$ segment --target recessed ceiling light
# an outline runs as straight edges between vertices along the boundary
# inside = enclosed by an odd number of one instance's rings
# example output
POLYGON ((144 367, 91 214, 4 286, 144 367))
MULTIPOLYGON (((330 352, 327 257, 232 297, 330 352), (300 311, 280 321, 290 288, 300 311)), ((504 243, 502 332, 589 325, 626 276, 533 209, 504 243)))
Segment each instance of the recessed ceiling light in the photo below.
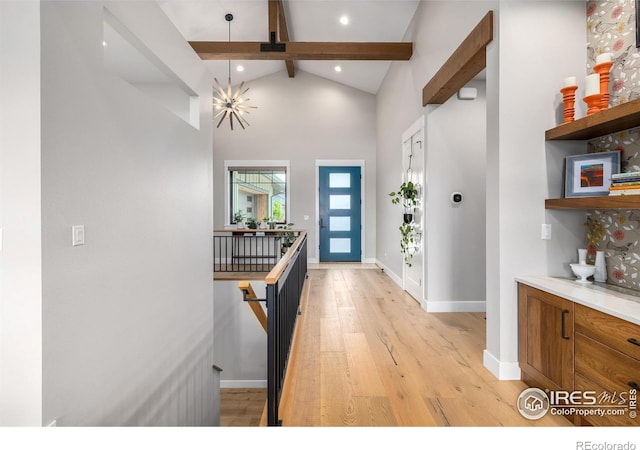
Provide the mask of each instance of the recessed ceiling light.
POLYGON ((108 42, 105 40, 104 39, 102 43, 103 47, 107 47, 108 46, 108 42))
POLYGON ((236 69, 238 72, 242 72, 244 71, 244 67, 242 65, 238 65, 236 68, 236 69))
POLYGON ((337 65, 334 68, 335 71, 337 72, 341 72, 342 70, 341 66, 337 65))
POLYGON ((348 25, 349 23, 349 18, 346 16, 341 16, 339 20, 342 25, 348 25))

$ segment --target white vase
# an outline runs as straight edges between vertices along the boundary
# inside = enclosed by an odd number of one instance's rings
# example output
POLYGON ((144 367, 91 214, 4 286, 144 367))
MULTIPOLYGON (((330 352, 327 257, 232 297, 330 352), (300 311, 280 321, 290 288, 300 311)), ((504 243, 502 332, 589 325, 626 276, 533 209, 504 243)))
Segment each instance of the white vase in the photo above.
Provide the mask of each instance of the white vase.
POLYGON ((597 251, 596 254, 595 265, 596 269, 594 275, 594 280, 598 282, 606 282, 607 278, 607 273, 606 268, 604 251, 597 251))
POLYGON ((579 255, 578 259, 578 263, 581 264, 586 264, 587 249, 586 248, 584 249, 578 249, 578 255, 579 255))

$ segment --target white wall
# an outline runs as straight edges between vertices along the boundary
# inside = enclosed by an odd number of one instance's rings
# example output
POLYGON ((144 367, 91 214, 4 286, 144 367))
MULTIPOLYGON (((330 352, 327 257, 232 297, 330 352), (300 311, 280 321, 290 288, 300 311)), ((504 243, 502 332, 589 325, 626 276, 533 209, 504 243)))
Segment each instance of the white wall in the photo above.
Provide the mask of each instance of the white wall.
MULTIPOLYGON (((224 160, 290 160, 290 220, 297 228, 308 229, 309 258, 314 258, 317 252, 316 225, 315 160, 365 160, 365 233, 364 259, 374 259, 376 254, 376 169, 375 96, 298 70, 294 79, 289 79, 284 70, 248 83, 250 89, 247 95, 251 100, 251 104, 258 107, 247 117, 251 125, 246 130, 238 129, 230 132, 228 120, 214 131, 215 226, 220 228, 225 224, 224 203, 224 160), (308 221, 303 220, 305 215, 310 216, 308 221)), ((241 77, 234 76, 234 81, 239 82, 241 77)))
MULTIPOLYGON (((216 362, 223 370, 221 374, 221 386, 228 388, 267 387, 267 336, 248 304, 243 301, 242 293, 238 288, 238 283, 231 281, 215 281, 215 320, 214 324, 215 334, 214 338, 216 362)), ((258 298, 266 298, 265 281, 252 281, 251 283, 258 298)), ((260 303, 264 309, 264 301, 260 303)))
POLYGON ((59 425, 207 425, 215 422, 213 355, 212 207, 211 100, 210 79, 203 65, 154 2, 107 2, 108 9, 200 97, 200 131, 193 127, 126 82, 103 69, 103 2, 42 2, 42 78, 43 366, 43 423, 56 419, 59 425), (85 246, 71 247, 71 225, 85 225, 85 246))
MULTIPOLYGON (((561 185, 561 178, 552 180, 548 176, 549 171, 557 178, 563 158, 551 153, 557 146, 544 143, 544 131, 557 125, 557 109, 561 100, 559 90, 565 77, 573 75, 584 81, 586 62, 584 47, 586 39, 585 2, 530 1, 514 2, 501 0, 496 16, 494 42, 488 47, 487 62, 488 153, 487 158, 487 348, 485 352, 485 364, 498 378, 519 378, 517 338, 517 304, 516 275, 556 275, 563 262, 550 260, 549 255, 566 255, 577 246, 578 239, 565 229, 550 241, 540 240, 540 226, 552 217, 557 225, 563 219, 558 216, 548 216, 544 209, 544 200, 549 194, 558 195, 558 189, 549 187, 561 185)), ((582 231, 576 225, 578 218, 574 214, 569 230, 582 231)))
POLYGON ((485 280, 486 142, 486 109, 485 84, 483 80, 471 81, 467 86, 477 89, 478 95, 475 100, 459 100, 455 95, 442 105, 428 106, 426 140, 428 192, 426 201, 427 239, 427 283, 426 311, 485 311, 485 280), (451 202, 452 192, 462 192, 464 202, 454 206, 451 202))
POLYGON ((400 136, 420 115, 425 115, 426 167, 427 182, 426 219, 426 310, 482 310, 484 306, 484 206, 485 106, 483 82, 475 82, 470 85, 479 89, 478 99, 472 102, 461 101, 454 97, 443 105, 422 108, 422 89, 484 15, 495 6, 495 2, 424 2, 420 4, 405 36, 405 40, 414 42, 414 53, 410 62, 394 62, 391 66, 377 96, 378 169, 377 174, 377 219, 378 223, 377 256, 380 265, 397 281, 402 275, 402 258, 399 248, 399 234, 398 229, 401 211, 389 201, 388 193, 397 189, 401 181, 402 169, 400 136), (458 208, 452 208, 449 195, 455 190, 466 194, 465 204, 458 208))
POLYGON ((40 2, 2 1, 0 5, 0 108, 0 226, 3 237, 0 252, 0 426, 40 425, 42 418, 42 327, 41 238, 40 189, 40 2))

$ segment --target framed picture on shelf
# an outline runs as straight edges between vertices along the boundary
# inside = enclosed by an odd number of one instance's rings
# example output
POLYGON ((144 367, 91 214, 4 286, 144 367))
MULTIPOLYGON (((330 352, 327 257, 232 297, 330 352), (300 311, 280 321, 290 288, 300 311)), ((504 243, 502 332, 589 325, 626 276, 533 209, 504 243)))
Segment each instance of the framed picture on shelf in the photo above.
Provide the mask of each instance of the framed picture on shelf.
POLYGON ((635 7, 636 29, 636 47, 640 49, 640 0, 635 0, 635 7))
POLYGON ((609 196, 609 190, 611 183, 611 175, 615 174, 620 172, 620 152, 616 151, 602 152, 570 156, 566 156, 565 183, 565 197, 609 196))

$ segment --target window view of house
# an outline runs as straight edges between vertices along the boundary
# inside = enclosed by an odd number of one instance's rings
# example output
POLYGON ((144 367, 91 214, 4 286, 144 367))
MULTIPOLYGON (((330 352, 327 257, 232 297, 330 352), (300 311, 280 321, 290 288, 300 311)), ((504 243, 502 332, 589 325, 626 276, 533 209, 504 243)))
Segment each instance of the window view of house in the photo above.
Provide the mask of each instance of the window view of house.
POLYGON ((287 223, 286 210, 287 193, 286 178, 286 168, 230 168, 230 214, 229 223, 235 223, 239 213, 243 220, 252 219, 258 222, 270 222, 287 223))

